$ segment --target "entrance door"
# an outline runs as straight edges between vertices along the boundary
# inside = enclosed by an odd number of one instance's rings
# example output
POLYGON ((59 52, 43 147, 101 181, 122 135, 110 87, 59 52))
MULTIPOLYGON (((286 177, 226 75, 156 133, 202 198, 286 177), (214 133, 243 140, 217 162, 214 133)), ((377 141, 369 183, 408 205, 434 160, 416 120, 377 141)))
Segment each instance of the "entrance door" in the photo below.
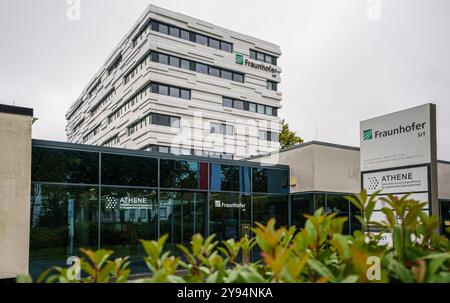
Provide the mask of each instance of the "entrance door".
POLYGON ((245 195, 237 193, 220 193, 211 193, 210 202, 210 234, 216 234, 216 240, 226 240, 231 238, 240 239, 243 231, 243 224, 248 226, 244 226, 244 230, 247 230, 250 223, 250 215, 251 211, 250 206, 250 195, 245 195))

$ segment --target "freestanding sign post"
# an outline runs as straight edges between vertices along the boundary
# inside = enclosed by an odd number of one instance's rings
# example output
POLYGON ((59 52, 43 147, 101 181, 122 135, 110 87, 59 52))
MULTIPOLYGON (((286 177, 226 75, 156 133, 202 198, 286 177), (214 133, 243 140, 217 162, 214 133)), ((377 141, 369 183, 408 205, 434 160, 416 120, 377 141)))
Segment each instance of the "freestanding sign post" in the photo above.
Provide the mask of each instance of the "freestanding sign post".
MULTIPOLYGON (((436 136, 436 107, 433 103, 420 106, 378 117, 360 122, 361 158, 361 184, 370 194, 378 190, 383 194, 403 195, 409 193, 411 197, 429 203, 426 211, 439 217, 439 212, 437 182, 437 159, 436 136)), ((378 210, 376 206, 374 214, 376 219, 378 210)))

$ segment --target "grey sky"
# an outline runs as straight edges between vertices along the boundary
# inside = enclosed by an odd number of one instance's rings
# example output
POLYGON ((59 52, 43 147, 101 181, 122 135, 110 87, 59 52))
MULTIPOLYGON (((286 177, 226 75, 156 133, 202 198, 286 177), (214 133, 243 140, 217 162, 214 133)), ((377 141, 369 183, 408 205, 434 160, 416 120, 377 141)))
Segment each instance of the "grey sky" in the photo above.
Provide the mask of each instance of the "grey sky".
MULTIPOLYGON (((283 93, 283 109, 279 112, 306 141, 315 139, 349 145, 359 145, 359 121, 368 118, 432 101, 438 105, 438 158, 450 161, 450 0, 381 0, 381 21, 371 21, 367 18, 368 4, 367 0, 317 0, 275 1, 257 0, 253 1, 231 0, 222 1, 192 0, 154 0, 153 4, 211 22, 220 26, 260 38, 280 45, 283 54, 278 64, 283 68, 281 89, 283 93)), ((66 16, 66 0, 0 0, 0 103, 33 107, 38 118, 33 129, 33 138, 65 141, 65 114, 69 106, 79 95, 87 83, 102 65, 113 49, 142 13, 149 1, 143 0, 81 0, 81 21, 69 21, 66 16)))

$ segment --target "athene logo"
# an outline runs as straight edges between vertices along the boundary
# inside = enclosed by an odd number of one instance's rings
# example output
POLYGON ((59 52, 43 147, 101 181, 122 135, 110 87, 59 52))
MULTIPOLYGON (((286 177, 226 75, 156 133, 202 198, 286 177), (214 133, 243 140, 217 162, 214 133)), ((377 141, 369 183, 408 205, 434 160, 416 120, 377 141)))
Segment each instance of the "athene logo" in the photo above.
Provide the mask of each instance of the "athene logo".
POLYGON ((106 198, 106 209, 115 209, 117 205, 118 199, 114 197, 108 196, 106 198))
POLYGON ((379 185, 379 180, 375 177, 369 177, 368 179, 369 183, 368 188, 370 190, 374 190, 378 189, 379 185))

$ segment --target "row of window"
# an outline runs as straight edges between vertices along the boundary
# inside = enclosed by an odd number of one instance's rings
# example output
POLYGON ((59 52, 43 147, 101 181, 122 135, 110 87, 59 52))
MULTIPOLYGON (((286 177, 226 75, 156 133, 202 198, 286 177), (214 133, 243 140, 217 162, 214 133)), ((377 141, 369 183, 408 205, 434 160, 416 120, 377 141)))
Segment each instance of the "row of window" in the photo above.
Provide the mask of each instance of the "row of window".
POLYGON ((276 65, 277 65, 277 57, 270 55, 254 50, 251 49, 250 52, 250 58, 255 60, 264 62, 269 64, 276 65))
POLYGON ((48 182, 78 184, 96 184, 156 188, 160 182, 161 187, 171 188, 175 187, 179 189, 204 189, 233 191, 235 192, 288 193, 289 187, 289 169, 283 169, 240 166, 236 165, 182 160, 172 160, 154 157, 131 156, 94 152, 88 152, 75 150, 39 147, 33 146, 32 157, 32 182, 48 182), (167 177, 175 173, 178 180, 193 179, 197 182, 190 182, 182 184, 166 184, 165 180, 172 179, 167 177), (180 170, 171 169, 166 161, 179 164, 172 167, 180 170), (240 184, 239 180, 245 181, 244 187, 240 184), (203 162, 206 167, 199 169, 203 162), (199 183, 200 179, 206 183, 199 183))
POLYGON ((228 125, 224 123, 220 123, 212 122, 210 124, 210 133, 216 134, 229 135, 234 135, 234 128, 232 125, 228 125))
POLYGON ((87 142, 89 140, 94 137, 99 133, 100 129, 100 125, 97 126, 91 131, 86 135, 83 138, 83 143, 87 142))
POLYGON ((191 98, 191 91, 188 89, 157 83, 151 83, 151 92, 157 94, 170 96, 183 99, 190 100, 191 98))
POLYGON ((277 116, 277 108, 273 107, 246 101, 225 97, 222 98, 223 102, 223 106, 237 109, 244 110, 257 113, 269 115, 273 116, 277 116))
POLYGON ((158 145, 149 145, 141 150, 148 151, 164 153, 169 153, 177 155, 191 155, 196 156, 216 158, 227 159, 233 159, 234 155, 229 153, 221 152, 209 151, 201 150, 190 148, 184 148, 168 146, 158 145))
POLYGON ((84 102, 82 101, 81 101, 72 112, 67 118, 68 121, 70 121, 70 120, 74 115, 78 114, 84 102))
POLYGON ((89 90, 88 96, 90 97, 97 92, 100 86, 101 80, 97 80, 97 81, 93 87, 89 90))
POLYGON ((237 72, 232 71, 225 69, 212 66, 194 61, 181 58, 156 52, 151 52, 151 61, 155 62, 193 71, 204 74, 229 80, 244 83, 244 74, 237 72))
POLYGON ((115 135, 115 136, 109 139, 102 144, 102 146, 107 147, 113 147, 119 144, 120 142, 120 137, 117 135, 115 135))
POLYGON ((115 111, 108 117, 108 123, 111 123, 127 112, 136 104, 141 100, 143 99, 143 97, 147 95, 147 91, 149 88, 151 84, 148 84, 143 87, 126 102, 115 111))
POLYGON ((80 128, 83 123, 85 119, 84 118, 82 119, 74 126, 73 131, 74 132, 76 132, 79 128, 80 130, 80 128))
POLYGON ((95 115, 98 111, 102 109, 109 101, 113 99, 113 98, 116 94, 115 88, 113 88, 110 92, 105 95, 98 103, 93 106, 90 112, 91 116, 95 115))
POLYGON ((124 77, 124 80, 125 84, 126 84, 138 74, 150 61, 150 53, 147 53, 124 77))
POLYGON ((122 61, 122 57, 120 54, 119 57, 111 64, 107 70, 108 74, 109 75, 113 73, 118 67, 122 61))
POLYGON ((268 131, 259 131, 259 139, 262 140, 266 141, 279 142, 279 134, 274 132, 268 131))
POLYGON ((181 118, 172 116, 161 114, 152 113, 147 116, 139 120, 128 127, 128 135, 132 135, 134 133, 150 124, 180 128, 180 119, 181 118))
POLYGON ((152 20, 150 26, 153 31, 155 31, 172 36, 186 40, 199 44, 221 50, 231 53, 233 52, 233 46, 231 43, 227 42, 214 38, 187 30, 171 25, 166 24, 158 21, 152 20))

